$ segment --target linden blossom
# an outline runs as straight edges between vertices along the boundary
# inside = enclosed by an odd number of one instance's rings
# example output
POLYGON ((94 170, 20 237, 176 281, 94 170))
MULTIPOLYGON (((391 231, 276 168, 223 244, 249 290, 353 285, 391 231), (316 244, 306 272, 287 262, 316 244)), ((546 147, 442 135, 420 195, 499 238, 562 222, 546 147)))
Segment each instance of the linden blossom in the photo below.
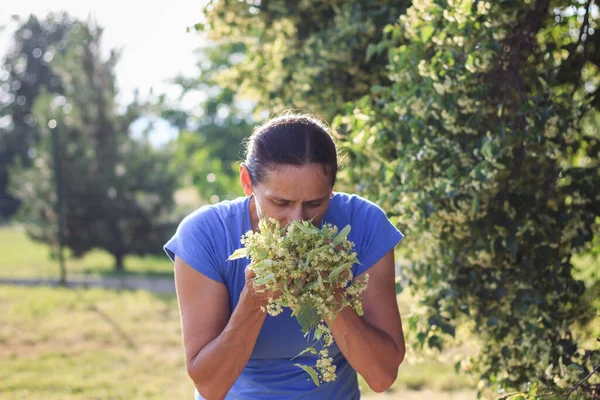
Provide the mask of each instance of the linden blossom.
MULTIPOLYGON (((250 231, 243 235, 241 241, 244 247, 236 250, 227 260, 232 260, 245 257, 250 258, 249 268, 255 272, 254 286, 265 285, 265 290, 272 291, 280 290, 282 294, 277 298, 269 298, 269 303, 263 311, 275 316, 281 313, 284 307, 289 307, 300 326, 303 333, 307 336, 312 333, 315 343, 320 342, 324 348, 333 345, 333 337, 328 327, 324 322, 325 318, 333 321, 341 309, 346 306, 352 307, 359 315, 363 314, 361 296, 367 286, 368 274, 363 281, 355 281, 352 272, 352 265, 358 262, 353 243, 347 239, 351 228, 349 225, 340 231, 333 225, 325 223, 321 229, 314 226, 311 221, 295 221, 282 228, 277 220, 260 219, 258 232, 250 231), (336 289, 339 293, 339 299, 335 296, 336 289)), ((317 386, 324 382, 334 381, 336 377, 335 368, 327 350, 322 350, 315 367, 295 364, 309 374, 317 386)), ((308 352, 317 355, 316 349, 312 345, 293 358, 308 352)))

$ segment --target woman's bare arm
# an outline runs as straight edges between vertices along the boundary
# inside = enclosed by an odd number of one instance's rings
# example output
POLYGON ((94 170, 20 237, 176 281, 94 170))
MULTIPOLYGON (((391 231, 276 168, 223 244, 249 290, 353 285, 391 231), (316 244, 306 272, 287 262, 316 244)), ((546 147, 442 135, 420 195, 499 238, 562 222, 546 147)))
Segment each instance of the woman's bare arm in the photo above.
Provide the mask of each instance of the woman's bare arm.
POLYGON ((243 370, 249 359, 266 316, 260 307, 266 305, 268 293, 257 293, 254 289, 252 280, 254 273, 246 270, 246 283, 237 306, 231 315, 229 311, 229 298, 226 286, 207 277, 196 271, 177 256, 175 262, 175 279, 181 318, 187 370, 197 389, 202 396, 208 399, 223 399, 243 370))
POLYGON ((345 307, 334 320, 330 328, 336 342, 341 351, 354 369, 361 374, 372 389, 377 392, 385 391, 392 385, 397 376, 398 367, 404 359, 405 351, 405 345, 401 321, 396 299, 395 286, 394 255, 392 249, 387 254, 368 270, 369 276, 369 283, 362 300, 364 312, 364 317, 359 317, 351 307, 345 307))

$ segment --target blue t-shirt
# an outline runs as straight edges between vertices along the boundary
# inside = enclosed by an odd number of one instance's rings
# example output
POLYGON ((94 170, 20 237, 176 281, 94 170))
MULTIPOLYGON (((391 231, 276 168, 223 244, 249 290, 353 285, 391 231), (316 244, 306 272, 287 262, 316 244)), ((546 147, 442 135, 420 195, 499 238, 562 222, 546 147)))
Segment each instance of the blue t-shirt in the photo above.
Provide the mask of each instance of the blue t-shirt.
MULTIPOLYGON (((275 317, 267 316, 256 342, 253 352, 245 368, 228 393, 226 399, 313 399, 339 399, 348 400, 360 398, 356 374, 334 342, 328 349, 336 367, 337 380, 316 387, 309 375, 294 364, 315 365, 318 356, 309 354, 290 360, 311 344, 304 336, 295 318, 291 318, 289 309, 285 308, 283 313, 275 317)), ((234 251, 242 246, 240 239, 243 234, 252 229, 249 208, 249 198, 242 198, 202 207, 185 218, 172 238, 164 247, 172 261, 176 255, 192 267, 209 278, 226 285, 229 293, 230 313, 235 309, 245 282, 245 269, 250 260, 244 258, 232 261, 225 261, 234 251)), ((322 221, 333 224, 341 229, 350 223, 351 229, 348 239, 354 243, 360 264, 353 266, 354 276, 358 276, 370 268, 398 243, 403 237, 377 205, 356 195, 335 192, 322 221)), ((203 399, 197 392, 196 399, 203 399)))

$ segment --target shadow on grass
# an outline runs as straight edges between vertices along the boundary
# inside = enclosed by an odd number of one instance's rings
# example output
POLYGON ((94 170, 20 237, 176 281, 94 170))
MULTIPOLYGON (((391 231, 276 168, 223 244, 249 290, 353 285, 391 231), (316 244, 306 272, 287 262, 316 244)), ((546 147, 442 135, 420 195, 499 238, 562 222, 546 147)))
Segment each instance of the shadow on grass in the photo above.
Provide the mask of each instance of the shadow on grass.
POLYGON ((144 270, 126 270, 122 272, 119 272, 115 270, 107 270, 104 268, 84 267, 78 275, 84 276, 97 277, 134 277, 145 278, 168 279, 173 279, 174 275, 173 271, 166 271, 144 270))

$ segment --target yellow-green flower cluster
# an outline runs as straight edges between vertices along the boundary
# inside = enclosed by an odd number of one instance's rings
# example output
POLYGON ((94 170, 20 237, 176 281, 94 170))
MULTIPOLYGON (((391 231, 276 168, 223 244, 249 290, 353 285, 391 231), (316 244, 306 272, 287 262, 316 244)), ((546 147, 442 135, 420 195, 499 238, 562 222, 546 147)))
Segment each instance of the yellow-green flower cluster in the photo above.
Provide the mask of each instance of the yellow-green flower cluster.
MULTIPOLYGON (((309 221, 295 221, 283 228, 277 220, 260 219, 258 232, 250 231, 243 235, 241 241, 244 247, 237 250, 230 256, 228 260, 245 257, 249 257, 251 261, 249 266, 256 274, 254 281, 255 286, 264 286, 265 291, 282 292, 279 297, 269 299, 267 307, 262 310, 273 316, 280 314, 284 307, 289 307, 306 335, 312 334, 314 340, 326 347, 333 345, 333 337, 324 320, 332 321, 343 307, 350 305, 359 315, 363 314, 361 296, 367 285, 368 276, 363 280, 354 280, 352 265, 358 263, 353 243, 347 239, 350 229, 349 225, 340 231, 336 226, 325 224, 320 230, 309 221)), ((310 374, 317 385, 335 380, 335 365, 327 350, 321 350, 315 369, 308 366, 298 365, 310 374)), ((313 355, 318 353, 312 345, 300 354, 310 351, 313 355)))
POLYGON ((336 372, 336 366, 332 364, 333 358, 329 357, 328 350, 325 349, 320 351, 320 357, 318 361, 317 359, 316 365, 317 369, 318 369, 323 381, 326 382, 334 381, 336 377, 335 370, 336 372))

